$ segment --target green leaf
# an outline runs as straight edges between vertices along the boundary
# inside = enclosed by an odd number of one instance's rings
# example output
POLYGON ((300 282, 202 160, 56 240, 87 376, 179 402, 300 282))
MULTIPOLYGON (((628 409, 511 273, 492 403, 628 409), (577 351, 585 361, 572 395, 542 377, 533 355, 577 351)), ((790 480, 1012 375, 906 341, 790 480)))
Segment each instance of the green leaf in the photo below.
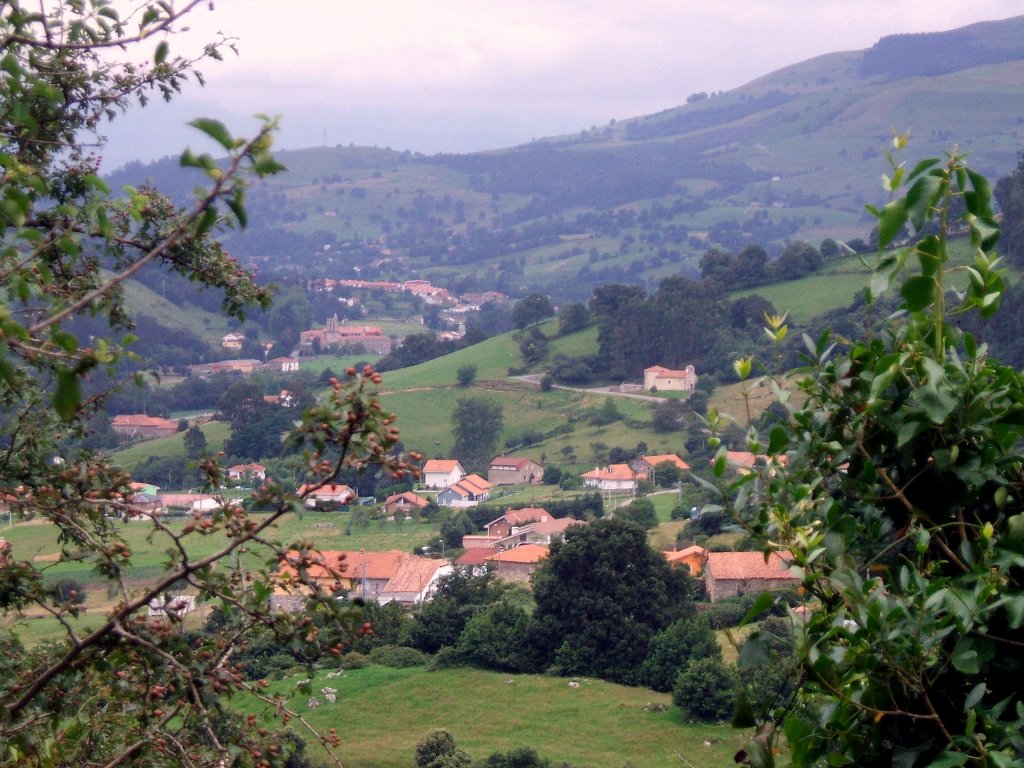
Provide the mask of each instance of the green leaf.
POLYGON ((935 300, 937 291, 935 282, 932 278, 921 275, 914 275, 905 280, 900 291, 906 303, 907 309, 913 312, 921 311, 931 305, 935 300))
POLYGON ((72 370, 62 368, 57 371, 56 378, 56 386, 53 397, 53 404, 56 411, 63 421, 69 422, 75 418, 81 401, 81 387, 79 379, 72 370))
POLYGON ((991 203, 992 195, 989 183, 985 176, 968 168, 967 174, 974 192, 965 193, 964 200, 968 211, 978 217, 990 218, 992 216, 991 203))
POLYGON ((879 248, 884 248, 889 244, 907 222, 907 204, 905 199, 900 199, 891 202, 884 206, 879 215, 879 231, 878 240, 879 248))
POLYGON ((767 453, 773 456, 778 455, 783 452, 790 442, 788 432, 784 427, 777 425, 770 432, 767 453))
POLYGON ((987 690, 986 684, 982 682, 976 685, 967 696, 964 702, 964 711, 968 710, 976 706, 982 699, 987 690))
POLYGON ((919 177, 908 191, 906 197, 906 208, 909 218, 916 230, 921 230, 926 222, 930 218, 934 202, 941 190, 943 183, 942 178, 934 175, 927 175, 919 177))
POLYGON ((954 667, 959 671, 965 674, 977 674, 981 668, 981 661, 978 653, 969 639, 964 638, 958 642, 952 653, 951 658, 954 667))
POLYGON ((738 626, 745 626, 758 618, 763 613, 773 606, 775 601, 771 593, 765 591, 760 594, 751 606, 740 622, 738 626))
POLYGON ((169 50, 169 46, 167 41, 161 41, 157 47, 155 52, 154 59, 155 63, 159 65, 164 63, 167 57, 169 50))
POLYGON ((190 125, 203 132, 216 141, 227 150, 232 149, 235 144, 234 140, 224 124, 219 121, 208 118, 197 118, 189 122, 190 125))

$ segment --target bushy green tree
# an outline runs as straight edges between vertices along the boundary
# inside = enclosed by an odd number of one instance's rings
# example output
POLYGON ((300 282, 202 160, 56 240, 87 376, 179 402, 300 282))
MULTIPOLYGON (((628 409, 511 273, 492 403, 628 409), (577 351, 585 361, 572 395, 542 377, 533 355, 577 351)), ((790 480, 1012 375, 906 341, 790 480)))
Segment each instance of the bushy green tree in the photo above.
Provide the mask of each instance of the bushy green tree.
POLYGON ((456 439, 451 454, 471 470, 483 470, 492 459, 504 425, 504 418, 501 405, 485 397, 467 397, 458 398, 456 407, 452 415, 453 432, 456 439))
POLYGON ((678 675, 672 690, 672 702, 680 709, 685 718, 700 721, 715 721, 728 720, 732 716, 736 692, 737 682, 734 668, 722 663, 721 659, 708 657, 688 661, 678 675))
POLYGON ((530 646, 537 655, 536 665, 543 667, 554 664, 567 674, 588 674, 619 682, 636 683, 652 637, 688 611, 688 577, 679 571, 672 571, 663 557, 649 547, 644 529, 634 523, 615 519, 604 519, 567 529, 564 540, 552 544, 550 554, 534 576, 534 595, 537 605, 531 630, 530 646))
POLYGON ((468 620, 460 636, 456 647, 461 659, 473 666, 513 673, 526 671, 529 657, 524 646, 530 616, 524 608, 509 601, 502 600, 479 610, 468 620))
POLYGON ((442 729, 437 729, 428 733, 417 743, 415 759, 417 768, 468 768, 472 762, 468 754, 462 748, 458 747, 453 736, 449 731, 442 729))
POLYGON ((643 664, 641 675, 641 682, 652 689, 663 692, 672 691, 680 671, 689 661, 699 659, 714 659, 721 663, 721 649, 707 618, 701 614, 695 614, 679 619, 656 635, 652 640, 649 653, 643 664))
MULTIPOLYGON (((932 232, 895 251, 880 253, 869 283, 871 303, 899 280, 902 312, 873 320, 867 335, 840 347, 826 334, 805 342, 809 366, 799 382, 802 397, 790 406, 789 420, 763 437, 752 432, 747 443, 772 457, 769 466, 735 484, 729 503, 757 534, 787 552, 814 602, 797 647, 799 707, 777 709, 795 766, 852 764, 961 766, 1005 766, 1024 764, 1024 701, 1017 681, 1024 664, 1024 558, 1024 489, 1020 448, 1024 432, 1024 382, 1019 371, 999 363, 954 323, 959 314, 976 312, 988 318, 997 310, 1004 287, 993 248, 1000 233, 992 214, 989 185, 955 149, 943 160, 927 160, 910 169, 894 160, 887 180, 894 197, 877 213, 879 247, 884 248, 907 226, 932 232), (950 290, 951 257, 947 232, 961 224, 970 233, 969 281, 957 294, 950 290)), ((753 764, 772 765, 772 750, 752 745, 753 764)), ((785 335, 785 324, 775 321, 767 330, 775 336, 785 335)))

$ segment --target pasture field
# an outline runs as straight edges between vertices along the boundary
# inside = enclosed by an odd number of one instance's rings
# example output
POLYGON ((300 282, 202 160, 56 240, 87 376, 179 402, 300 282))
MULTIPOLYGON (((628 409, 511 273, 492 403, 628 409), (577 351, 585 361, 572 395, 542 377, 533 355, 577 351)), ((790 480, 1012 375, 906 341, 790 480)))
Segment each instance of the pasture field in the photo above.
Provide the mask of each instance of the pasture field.
MULTIPOLYGON (((666 694, 577 677, 578 687, 570 687, 571 679, 544 675, 514 675, 470 669, 427 670, 422 667, 400 669, 372 666, 363 669, 317 674, 310 682, 321 707, 307 708, 310 695, 298 692, 296 684, 303 674, 270 683, 267 693, 280 694, 317 729, 336 728, 342 743, 338 751, 343 765, 364 768, 413 768, 417 741, 433 728, 446 728, 475 761, 494 753, 528 745, 555 764, 565 760, 581 768, 620 768, 628 763, 638 768, 689 766, 700 768, 728 765, 749 734, 726 726, 686 723, 666 694), (336 689, 337 703, 329 705, 320 691, 327 686, 336 689), (648 704, 666 705, 665 711, 649 711, 648 704)), ((245 695, 236 700, 240 710, 256 713, 268 728, 275 724, 271 708, 245 695)), ((326 754, 306 735, 308 752, 326 762, 326 754)))

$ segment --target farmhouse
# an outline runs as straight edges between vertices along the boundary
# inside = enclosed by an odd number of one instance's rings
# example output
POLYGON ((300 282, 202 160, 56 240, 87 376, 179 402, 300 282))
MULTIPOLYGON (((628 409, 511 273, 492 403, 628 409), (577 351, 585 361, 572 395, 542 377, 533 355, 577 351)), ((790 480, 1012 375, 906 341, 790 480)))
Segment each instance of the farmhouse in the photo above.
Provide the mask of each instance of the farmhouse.
POLYGON ((601 468, 596 468, 582 475, 585 487, 591 487, 603 491, 627 491, 636 493, 638 474, 627 464, 612 464, 601 468))
POLYGON ((112 423, 112 429, 118 434, 131 439, 162 437, 176 433, 178 429, 178 422, 158 417, 152 417, 142 414, 124 414, 114 416, 112 423))
POLYGON ((800 582, 799 578, 789 571, 785 562, 777 553, 772 553, 766 558, 763 552, 708 552, 704 569, 706 587, 709 599, 713 602, 729 597, 763 592, 767 590, 790 589, 796 588, 800 582))
POLYGON ((286 357, 279 357, 267 361, 267 367, 272 370, 280 372, 297 372, 300 366, 298 358, 286 357))
POLYGON ((243 334, 232 332, 222 337, 222 347, 234 350, 240 350, 245 341, 245 337, 243 334))
POLYGON ((541 520, 546 520, 551 517, 547 510, 537 507, 508 510, 498 518, 486 524, 487 535, 498 539, 506 537, 519 528, 541 520))
MULTIPOLYGON (((350 597, 368 600, 375 600, 390 580, 396 575, 402 563, 414 556, 399 550, 376 552, 332 550, 313 553, 306 569, 306 579, 328 592, 347 591, 350 597)), ((285 592, 307 592, 308 588, 298 583, 298 552, 289 552, 281 563, 278 575, 282 579, 285 592)))
POLYGON ((544 467, 530 458, 520 457, 500 456, 490 462, 487 473, 487 480, 496 485, 528 484, 530 483, 537 484, 542 482, 544 467))
POLYGON ((431 459, 426 462, 422 469, 422 477, 424 485, 428 488, 446 488, 462 479, 467 474, 465 470, 457 460, 431 459))
POLYGON ((526 545, 537 545, 548 546, 556 539, 561 539, 566 529, 572 526, 585 524, 585 522, 569 517, 563 518, 546 518, 513 530, 509 535, 494 542, 492 546, 500 550, 505 550, 526 545))
POLYGON ((549 553, 548 547, 535 544, 525 544, 505 551, 500 550, 486 558, 485 562, 493 568, 496 577, 509 581, 526 583, 549 553))
POLYGON ((667 391, 690 391, 695 390, 698 378, 693 365, 688 365, 684 370, 674 370, 659 366, 653 366, 644 370, 644 388, 648 390, 667 391))

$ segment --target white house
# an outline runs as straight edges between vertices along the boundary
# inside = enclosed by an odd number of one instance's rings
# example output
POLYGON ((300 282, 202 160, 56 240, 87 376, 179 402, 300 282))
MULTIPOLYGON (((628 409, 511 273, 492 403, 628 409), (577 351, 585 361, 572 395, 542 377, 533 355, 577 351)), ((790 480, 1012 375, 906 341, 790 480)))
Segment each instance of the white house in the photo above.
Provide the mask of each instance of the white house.
POLYGON ((440 489, 447 488, 463 479, 468 474, 458 460, 430 459, 424 465, 422 471, 423 481, 426 487, 440 489))
POLYGON ((637 488, 637 473, 627 464, 612 464, 601 468, 596 468, 582 475, 585 487, 591 487, 603 491, 624 491, 635 492, 637 488))

